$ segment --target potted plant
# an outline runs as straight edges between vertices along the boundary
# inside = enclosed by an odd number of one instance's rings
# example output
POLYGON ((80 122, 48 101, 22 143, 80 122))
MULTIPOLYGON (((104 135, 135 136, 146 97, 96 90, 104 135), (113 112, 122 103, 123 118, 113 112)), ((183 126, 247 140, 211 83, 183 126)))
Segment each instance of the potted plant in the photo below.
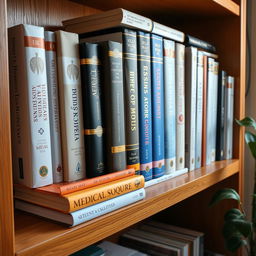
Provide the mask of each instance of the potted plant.
MULTIPOLYGON (((252 216, 251 220, 248 219, 244 210, 239 194, 233 189, 229 188, 225 188, 216 192, 212 198, 210 205, 210 207, 225 199, 232 199, 238 201, 239 207, 230 209, 227 211, 224 217, 224 224, 222 232, 225 240, 226 247, 229 251, 234 252, 241 247, 245 247, 248 256, 256 256, 256 169, 254 166, 254 187, 252 199, 252 216)), ((235 120, 241 126, 248 127, 253 129, 255 133, 249 131, 245 131, 245 140, 248 145, 253 157, 256 159, 256 124, 255 120, 249 117, 247 117, 242 120, 235 120)))

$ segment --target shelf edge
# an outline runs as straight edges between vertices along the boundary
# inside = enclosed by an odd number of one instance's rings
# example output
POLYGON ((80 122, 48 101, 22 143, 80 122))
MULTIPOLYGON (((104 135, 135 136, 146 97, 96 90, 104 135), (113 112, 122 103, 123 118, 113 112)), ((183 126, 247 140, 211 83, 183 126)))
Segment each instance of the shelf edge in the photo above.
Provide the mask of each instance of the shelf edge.
POLYGON ((238 16, 240 16, 240 6, 233 1, 231 0, 211 0, 225 8, 234 14, 238 16))

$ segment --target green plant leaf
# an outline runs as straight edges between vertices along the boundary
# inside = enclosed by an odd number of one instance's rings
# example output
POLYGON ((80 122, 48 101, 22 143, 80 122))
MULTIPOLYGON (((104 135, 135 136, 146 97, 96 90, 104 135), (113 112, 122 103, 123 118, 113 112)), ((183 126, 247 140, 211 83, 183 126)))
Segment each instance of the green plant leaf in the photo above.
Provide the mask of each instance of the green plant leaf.
POLYGON ((256 131, 256 123, 254 119, 250 117, 245 117, 244 119, 240 120, 236 120, 236 121, 240 126, 251 127, 253 127, 256 131))
POLYGON ((242 236, 242 235, 237 229, 235 225, 230 221, 226 221, 223 226, 222 233, 225 239, 227 240, 232 237, 235 236, 242 236))
POLYGON ((237 235, 238 236, 233 236, 226 240, 225 239, 225 243, 226 247, 229 251, 234 252, 239 248, 243 246, 247 245, 246 239, 245 241, 241 236, 237 235))
POLYGON ((229 188, 226 188, 222 189, 216 192, 213 196, 209 205, 212 206, 216 204, 220 201, 226 199, 233 199, 239 202, 240 202, 240 197, 238 193, 233 189, 229 188))
POLYGON ((249 146, 251 152, 254 158, 256 158, 256 135, 255 135, 252 133, 248 131, 246 131, 245 134, 245 140, 246 142, 249 146))
POLYGON ((225 215, 224 218, 225 221, 227 221, 235 219, 244 219, 245 217, 243 213, 238 209, 237 208, 233 208, 229 210, 228 210, 225 215))

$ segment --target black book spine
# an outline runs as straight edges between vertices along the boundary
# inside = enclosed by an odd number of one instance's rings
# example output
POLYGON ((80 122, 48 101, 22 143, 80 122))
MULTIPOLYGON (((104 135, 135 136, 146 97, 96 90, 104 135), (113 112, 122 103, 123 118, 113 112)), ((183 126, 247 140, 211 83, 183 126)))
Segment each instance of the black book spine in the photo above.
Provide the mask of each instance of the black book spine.
POLYGON ((216 47, 213 45, 205 41, 194 37, 189 35, 186 35, 185 40, 185 45, 188 46, 193 46, 199 48, 204 49, 210 52, 215 53, 216 51, 216 47))
POLYGON ((122 46, 121 43, 110 41, 99 43, 102 48, 103 82, 104 104, 104 115, 106 135, 106 163, 108 172, 118 171, 126 169, 126 159, 125 136, 124 106, 124 96, 123 73, 122 46))
POLYGON ((105 170, 104 151, 104 141, 102 109, 101 81, 100 76, 100 72, 101 64, 99 58, 99 44, 83 43, 79 44, 80 52, 81 78, 82 87, 83 103, 84 124, 85 144, 85 153, 87 169, 87 177, 90 178, 98 176, 103 175, 105 170))
POLYGON ((140 169, 139 146, 139 138, 138 115, 138 86, 137 63, 137 40, 136 31, 125 29, 123 31, 123 41, 124 75, 124 90, 125 100, 126 134, 126 140, 127 162, 127 168, 134 168, 138 174, 140 169))
POLYGON ((225 71, 221 71, 220 73, 219 71, 218 82, 218 96, 217 109, 217 113, 216 142, 216 159, 217 161, 224 160, 224 123, 225 103, 225 88, 227 80, 227 75, 225 71))

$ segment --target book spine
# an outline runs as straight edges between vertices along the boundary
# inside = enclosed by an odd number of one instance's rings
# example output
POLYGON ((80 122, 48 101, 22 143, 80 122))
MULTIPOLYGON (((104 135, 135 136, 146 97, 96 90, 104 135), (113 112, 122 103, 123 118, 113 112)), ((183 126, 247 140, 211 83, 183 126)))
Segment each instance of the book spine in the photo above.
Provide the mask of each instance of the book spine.
POLYGON ((86 174, 88 178, 99 176, 104 174, 105 167, 104 152, 104 129, 102 113, 102 104, 101 79, 100 75, 101 69, 101 63, 99 57, 99 44, 82 43, 79 45, 80 53, 80 58, 81 78, 83 101, 84 126, 85 150, 85 154, 87 166, 87 170, 86 174))
POLYGON ((144 181, 144 176, 140 175, 136 175, 134 176, 115 181, 99 186, 80 191, 70 194, 63 196, 68 200, 69 204, 69 212, 77 211, 78 210, 110 199, 130 192, 144 187, 145 179, 144 181))
POLYGON ((139 147, 139 136, 138 113, 138 85, 137 62, 137 39, 136 32, 128 29, 123 29, 123 51, 124 85, 125 113, 126 135, 126 146, 127 164, 127 168, 134 168, 139 173, 140 168, 139 147))
POLYGON ((150 55, 150 34, 139 31, 137 34, 138 52, 138 81, 139 103, 139 134, 140 156, 140 174, 144 176, 146 181, 151 180, 152 178, 152 117, 151 94, 151 68, 150 55))
POLYGON ((207 110, 206 129, 206 165, 208 165, 211 163, 212 155, 213 143, 212 145, 213 139, 212 141, 213 131, 213 110, 212 112, 213 105, 214 85, 214 59, 210 58, 208 58, 208 66, 207 95, 207 110))
POLYGON ((196 125, 196 98, 197 76, 197 48, 193 47, 186 47, 185 52, 185 74, 186 78, 185 85, 185 95, 186 99, 185 110, 186 115, 185 122, 185 165, 190 171, 195 169, 195 147, 196 125))
POLYGON ((176 167, 176 116, 175 85, 176 87, 175 80, 175 45, 174 41, 164 39, 164 81, 164 122, 165 128, 164 126, 165 149, 165 174, 169 174, 175 171, 176 167))
POLYGON ((60 122, 59 105, 58 94, 57 67, 56 47, 56 43, 55 36, 54 32, 48 31, 44 31, 45 41, 46 66, 47 72, 47 79, 49 102, 49 111, 50 123, 51 139, 52 159, 53 181, 54 183, 58 183, 63 181, 63 172, 61 150, 61 145, 60 122))
POLYGON ((225 123, 224 138, 224 158, 227 159, 232 159, 233 151, 233 124, 234 100, 234 77, 228 75, 227 80, 225 92, 225 123))
POLYGON ((152 34, 151 37, 151 63, 152 73, 151 71, 152 79, 152 140, 152 144, 153 152, 152 150, 153 168, 153 178, 157 178, 164 175, 165 166, 164 159, 164 96, 163 73, 163 41, 162 37, 152 34))
POLYGON ((61 31, 56 31, 57 52, 58 70, 59 90, 61 126, 62 152, 64 172, 64 181, 73 181, 85 178, 85 170, 84 133, 83 122, 82 99, 80 70, 78 41, 78 34, 61 31))
POLYGON ((201 163, 202 159, 201 160, 202 150, 202 135, 203 115, 203 65, 203 53, 199 51, 198 50, 197 61, 197 85, 196 92, 197 90, 196 101, 196 128, 195 149, 195 167, 196 169, 201 167, 201 163))
POLYGON ((15 182, 34 188, 47 185, 53 183, 50 132, 48 98, 47 79, 45 57, 44 28, 30 25, 19 25, 9 29, 9 37, 10 53, 9 55, 10 69, 11 102, 12 116, 13 159, 14 177, 15 182))
POLYGON ((177 30, 164 25, 160 24, 156 22, 153 22, 153 26, 152 33, 155 34, 159 35, 163 37, 183 43, 185 38, 185 36, 183 32, 177 30))
POLYGON ((122 44, 115 42, 109 41, 101 44, 102 49, 103 65, 103 71, 104 77, 103 76, 104 101, 104 109, 106 136, 106 168, 108 172, 120 171, 126 169, 126 161, 125 138, 124 103, 124 96, 123 75, 122 52, 122 44))
POLYGON ((217 110, 218 92, 218 73, 219 63, 215 61, 214 64, 213 74, 214 80, 213 87, 213 91, 212 98, 213 96, 212 114, 212 130, 213 128, 212 134, 212 138, 211 136, 212 142, 212 147, 211 160, 213 163, 216 159, 216 141, 217 123, 217 110))
POLYGON ((176 168, 177 170, 184 169, 185 163, 185 91, 185 87, 184 83, 185 77, 185 46, 181 44, 177 43, 176 44, 176 98, 176 168))
POLYGON ((185 42, 186 45, 188 46, 192 46, 204 49, 211 52, 216 52, 216 47, 213 45, 207 42, 202 40, 189 35, 186 35, 185 42))
POLYGON ((206 166, 206 140, 207 118, 207 100, 208 74, 208 57, 204 55, 203 58, 203 112, 202 131, 202 157, 201 166, 206 166))
POLYGON ((227 75, 225 71, 221 71, 219 74, 218 79, 218 94, 217 113, 217 125, 216 130, 217 128, 216 135, 216 159, 217 161, 224 160, 224 125, 225 105, 225 90, 227 79, 227 75))
POLYGON ((136 202, 145 198, 145 190, 146 189, 143 188, 136 190, 123 195, 118 196, 112 199, 96 204, 82 209, 71 213, 71 215, 73 219, 73 226, 83 223, 90 220, 108 213, 136 202))

